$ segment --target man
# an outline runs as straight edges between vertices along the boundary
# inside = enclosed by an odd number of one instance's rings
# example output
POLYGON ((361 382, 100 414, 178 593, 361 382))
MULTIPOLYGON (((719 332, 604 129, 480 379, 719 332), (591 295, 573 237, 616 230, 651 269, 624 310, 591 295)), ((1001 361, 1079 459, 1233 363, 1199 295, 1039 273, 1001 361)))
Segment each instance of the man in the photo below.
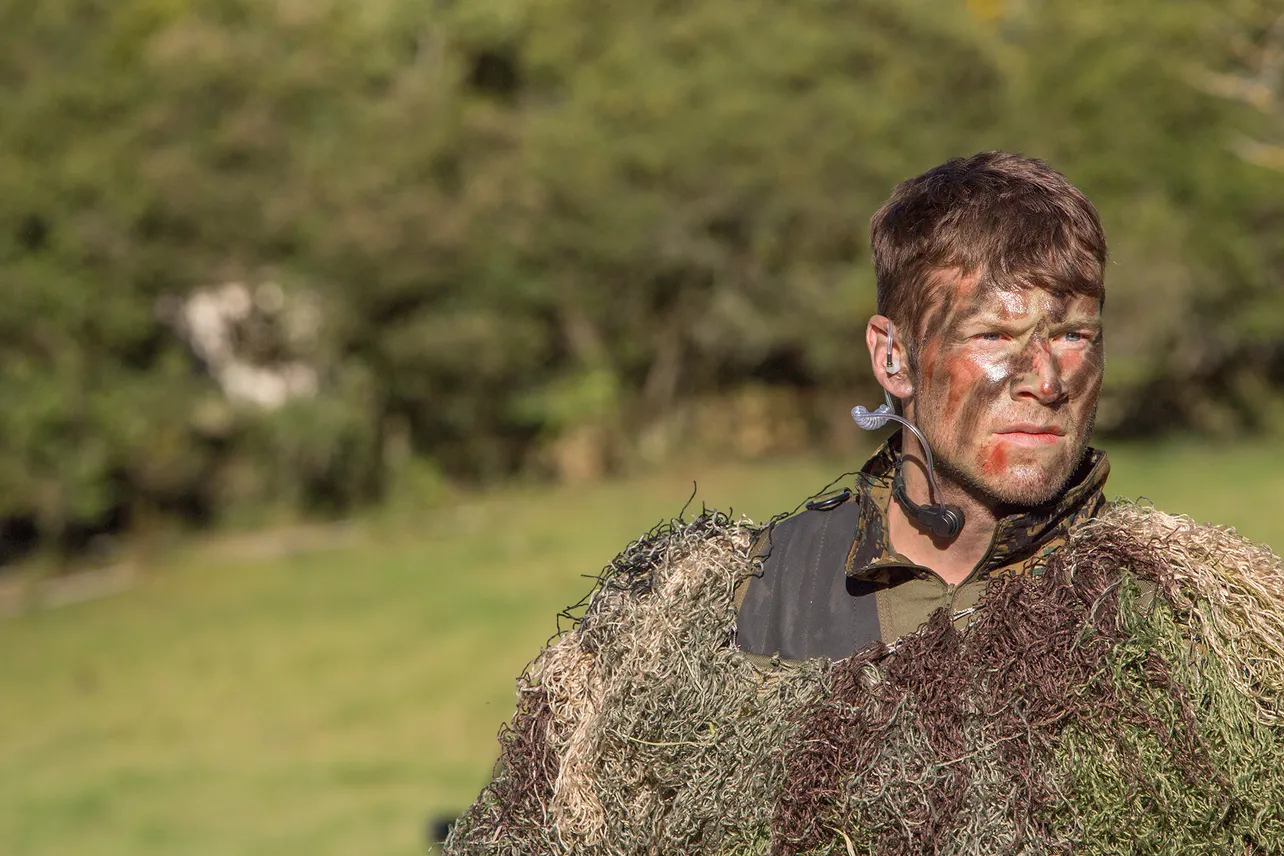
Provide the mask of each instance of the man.
POLYGON ((857 485, 757 535, 763 563, 748 555, 754 532, 714 511, 655 530, 629 545, 604 571, 579 623, 544 650, 519 681, 518 709, 505 733, 496 778, 455 828, 447 853, 767 853, 1284 852, 1284 653, 1284 565, 1271 551, 1224 530, 1127 503, 1104 505, 1105 456, 1087 448, 1104 367, 1100 319, 1106 247, 1097 215, 1085 197, 1040 161, 990 152, 947 163, 899 186, 871 223, 879 308, 865 331, 875 376, 913 428, 894 436, 864 467, 857 485), (879 639, 897 646, 842 658, 879 639))
POLYGON ((890 643, 920 627, 935 610, 945 606, 962 624, 995 573, 1035 572, 1073 524, 1100 511, 1108 465, 1105 455, 1088 447, 1105 364, 1101 324, 1107 246, 1096 211, 1084 195, 1043 162, 1006 153, 989 152, 955 159, 899 185, 870 222, 879 312, 868 321, 866 339, 875 378, 927 440, 929 452, 911 431, 899 431, 864 465, 855 491, 810 503, 806 512, 778 523, 764 535, 762 574, 739 593, 738 643, 745 652, 795 659, 846 656, 873 640, 890 643), (964 522, 957 534, 931 527, 943 506, 952 505, 964 522), (934 495, 927 462, 933 461, 939 495, 934 495))

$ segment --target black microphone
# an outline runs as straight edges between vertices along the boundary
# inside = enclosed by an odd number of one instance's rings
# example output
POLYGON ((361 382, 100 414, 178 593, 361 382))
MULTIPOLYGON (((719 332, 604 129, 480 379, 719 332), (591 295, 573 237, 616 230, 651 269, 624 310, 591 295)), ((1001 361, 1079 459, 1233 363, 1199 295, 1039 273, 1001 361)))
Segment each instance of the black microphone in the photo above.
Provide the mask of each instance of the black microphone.
POLYGON ((964 515, 962 509, 955 505, 945 504, 919 505, 910 498, 905 489, 902 469, 898 467, 893 480, 893 495, 898 502, 910 515, 926 525, 935 536, 945 539, 952 539, 960 533, 964 524, 964 515))
MULTIPOLYGON (((924 525, 937 537, 947 539, 955 538, 961 531, 965 522, 964 512, 959 506, 942 503, 920 505, 911 500, 905 490, 902 468, 898 465, 893 481, 893 496, 906 512, 924 525)), ((890 420, 902 424, 916 436, 925 452, 928 478, 932 495, 939 498, 940 494, 934 474, 934 463, 930 446, 918 428, 907 419, 896 414, 888 404, 882 404, 873 413, 860 405, 853 408, 850 414, 857 425, 864 430, 876 430, 882 427, 890 420)))

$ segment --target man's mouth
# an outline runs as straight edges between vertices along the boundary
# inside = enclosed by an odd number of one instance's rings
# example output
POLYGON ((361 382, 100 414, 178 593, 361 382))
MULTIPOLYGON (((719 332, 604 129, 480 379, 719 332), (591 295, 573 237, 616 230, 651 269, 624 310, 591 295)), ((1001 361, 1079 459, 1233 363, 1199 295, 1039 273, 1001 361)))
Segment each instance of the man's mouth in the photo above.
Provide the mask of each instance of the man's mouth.
POLYGON ((1004 441, 1018 445, 1033 446, 1046 445, 1056 443, 1064 437, 1065 433, 1063 429, 1052 425, 1024 424, 1016 424, 1004 428, 996 432, 1004 441))

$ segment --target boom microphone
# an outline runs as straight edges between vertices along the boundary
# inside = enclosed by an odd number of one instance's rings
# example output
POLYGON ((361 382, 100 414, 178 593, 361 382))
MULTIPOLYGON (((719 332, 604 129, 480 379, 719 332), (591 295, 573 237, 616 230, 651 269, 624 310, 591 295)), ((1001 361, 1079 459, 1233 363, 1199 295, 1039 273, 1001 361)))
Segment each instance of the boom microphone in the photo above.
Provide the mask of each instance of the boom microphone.
MULTIPOLYGON (((920 505, 910 499, 905 489, 902 469, 898 465, 893 482, 893 493, 896 499, 908 513, 926 526, 937 537, 947 539, 956 537, 961 531, 965 522, 964 512, 959 506, 942 503, 920 505)), ((860 404, 851 410, 851 417, 862 430, 876 430, 882 427, 890 420, 904 425, 916 436, 926 455, 927 471, 932 496, 939 498, 940 494, 935 477, 932 451, 923 434, 907 419, 895 413, 889 404, 883 404, 872 412, 860 404)))

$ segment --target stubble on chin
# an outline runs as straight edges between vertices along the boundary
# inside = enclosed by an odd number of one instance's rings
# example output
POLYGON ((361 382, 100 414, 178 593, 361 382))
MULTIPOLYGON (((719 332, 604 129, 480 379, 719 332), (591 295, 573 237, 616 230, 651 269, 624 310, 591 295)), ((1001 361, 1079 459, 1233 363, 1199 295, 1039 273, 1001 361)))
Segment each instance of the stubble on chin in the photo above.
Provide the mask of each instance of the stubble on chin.
POLYGON ((1073 447, 1043 463, 1035 461, 1010 467, 1007 472, 986 473, 980 461, 969 461, 968 467, 959 466, 952 455, 942 455, 935 460, 938 481, 957 488, 974 500, 993 510, 1009 508, 1031 508, 1046 504, 1054 500, 1063 492, 1087 456, 1088 442, 1091 435, 1091 419, 1085 429, 1073 441, 1073 447))

